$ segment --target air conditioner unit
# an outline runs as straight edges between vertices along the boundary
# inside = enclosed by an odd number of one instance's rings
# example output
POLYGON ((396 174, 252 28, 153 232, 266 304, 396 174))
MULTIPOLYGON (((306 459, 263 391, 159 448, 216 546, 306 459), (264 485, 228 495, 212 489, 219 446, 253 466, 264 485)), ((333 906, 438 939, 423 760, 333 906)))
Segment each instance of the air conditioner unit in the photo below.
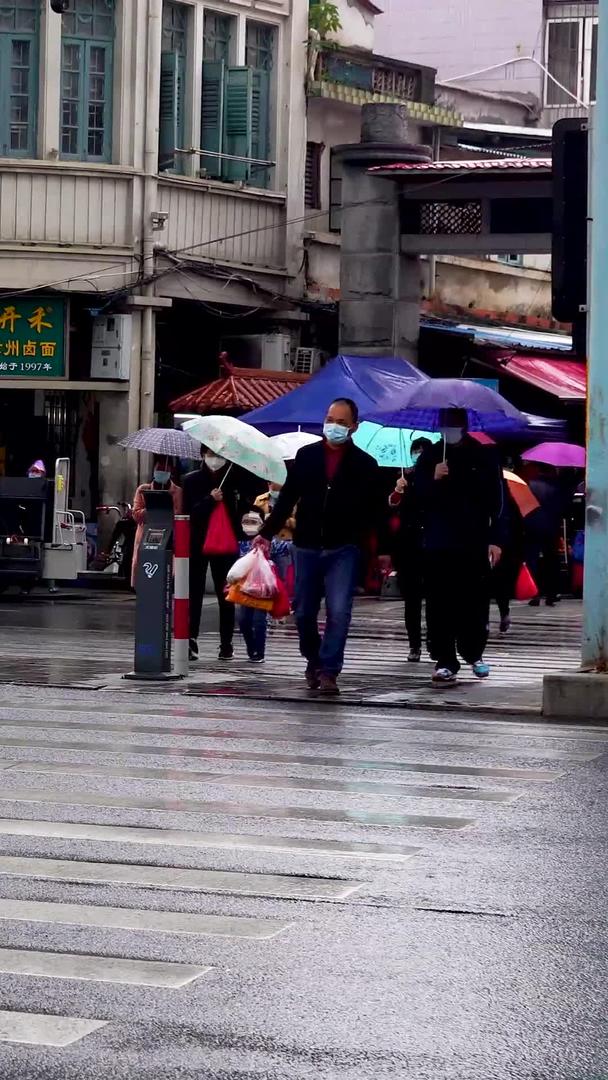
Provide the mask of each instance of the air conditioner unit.
POLYGON ((295 354, 291 366, 293 371, 300 374, 312 374, 320 369, 322 357, 322 350, 315 348, 300 347, 295 350, 295 354))
POLYGON ((230 361, 236 366, 242 366, 277 371, 290 371, 291 338, 289 334, 263 334, 247 335, 231 338, 223 338, 221 342, 221 350, 227 352, 230 361))
POLYGON ((130 376, 130 367, 133 332, 133 317, 129 315, 111 315, 95 318, 93 326, 91 360, 91 377, 98 379, 109 379, 127 381, 130 376))

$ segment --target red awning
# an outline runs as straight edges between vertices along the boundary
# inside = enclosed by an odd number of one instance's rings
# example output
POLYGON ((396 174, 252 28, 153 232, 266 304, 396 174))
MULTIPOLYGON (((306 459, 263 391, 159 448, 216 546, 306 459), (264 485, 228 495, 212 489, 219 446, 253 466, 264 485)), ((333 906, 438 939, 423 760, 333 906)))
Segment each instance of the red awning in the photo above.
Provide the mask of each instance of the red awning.
POLYGON ((586 365, 584 361, 551 359, 517 355, 499 361, 501 371, 549 393, 565 401, 585 400, 587 387, 586 365))
POLYGON ((225 363, 226 375, 192 391, 171 402, 170 407, 174 413, 183 412, 242 411, 258 408, 280 397, 306 382, 309 376, 290 372, 273 371, 261 369, 237 368, 225 363))

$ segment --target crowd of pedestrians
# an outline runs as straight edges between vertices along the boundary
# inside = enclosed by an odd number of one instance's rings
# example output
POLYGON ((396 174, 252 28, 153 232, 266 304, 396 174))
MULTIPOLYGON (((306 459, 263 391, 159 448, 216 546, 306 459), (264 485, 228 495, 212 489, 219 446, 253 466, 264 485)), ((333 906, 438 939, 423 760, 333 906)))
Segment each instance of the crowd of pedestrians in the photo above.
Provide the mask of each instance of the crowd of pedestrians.
POLYGON ((525 523, 506 483, 496 448, 481 444, 468 432, 466 410, 444 409, 440 417, 441 441, 418 438, 411 446, 412 468, 401 471, 390 493, 377 462, 352 442, 359 420, 356 402, 342 397, 329 404, 321 440, 301 448, 289 466, 285 484, 268 484, 264 491, 254 476, 203 446, 200 467, 184 476, 181 489, 172 482, 170 459, 155 459, 152 483, 137 489, 134 511, 140 541, 145 513, 143 492, 149 487, 171 491, 175 512, 189 514, 191 525, 190 588, 190 660, 198 660, 198 639, 207 572, 211 573, 219 611, 219 659, 233 659, 235 625, 240 628, 251 663, 264 662, 268 612, 234 605, 226 598, 226 579, 238 557, 258 548, 272 561, 290 596, 309 690, 329 695, 338 693, 354 598, 362 578, 362 562, 373 534, 381 566, 393 565, 404 602, 410 662, 419 662, 423 654, 423 609, 426 605, 426 647, 435 664, 434 685, 454 684, 463 661, 480 680, 491 674, 485 658, 491 596, 498 602, 502 633, 510 628, 510 604, 524 559, 550 606, 558 600, 560 533, 568 494, 554 470, 538 470, 529 485, 540 505, 525 523), (318 625, 323 601, 325 609, 323 628, 318 625), (223 507, 219 532, 216 508, 223 507))

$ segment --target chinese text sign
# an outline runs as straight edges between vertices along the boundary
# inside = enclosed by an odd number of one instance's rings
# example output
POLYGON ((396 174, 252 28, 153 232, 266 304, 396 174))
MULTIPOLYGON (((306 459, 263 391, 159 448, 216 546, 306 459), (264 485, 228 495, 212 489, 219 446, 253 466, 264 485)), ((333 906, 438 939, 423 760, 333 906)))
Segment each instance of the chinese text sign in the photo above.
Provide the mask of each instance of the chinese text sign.
POLYGON ((13 299, 0 297, 0 379, 13 378, 56 378, 65 376, 65 301, 36 297, 13 299))

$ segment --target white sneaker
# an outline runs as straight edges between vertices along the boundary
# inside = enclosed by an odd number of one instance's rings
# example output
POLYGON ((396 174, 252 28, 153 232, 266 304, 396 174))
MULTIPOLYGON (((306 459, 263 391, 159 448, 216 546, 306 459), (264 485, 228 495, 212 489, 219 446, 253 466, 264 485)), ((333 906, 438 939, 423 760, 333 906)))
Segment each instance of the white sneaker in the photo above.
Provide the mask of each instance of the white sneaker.
POLYGON ((447 668, 438 668, 434 673, 432 677, 432 683, 435 685, 453 685, 457 680, 457 674, 449 669, 447 668))

